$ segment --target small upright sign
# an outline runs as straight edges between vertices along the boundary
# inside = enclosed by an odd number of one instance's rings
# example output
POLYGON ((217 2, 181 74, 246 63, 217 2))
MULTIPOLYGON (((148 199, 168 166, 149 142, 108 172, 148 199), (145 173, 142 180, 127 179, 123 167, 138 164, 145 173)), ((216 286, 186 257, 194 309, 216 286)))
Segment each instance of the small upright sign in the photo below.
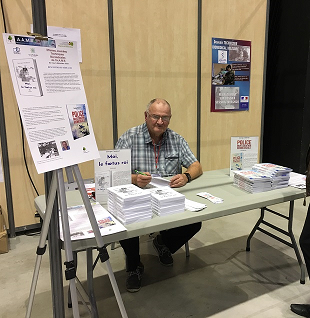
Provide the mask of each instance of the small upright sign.
POLYGON ((100 158, 94 161, 95 169, 95 191, 96 201, 102 203, 106 203, 108 194, 107 189, 109 187, 128 184, 131 184, 131 149, 118 149, 116 150, 111 150, 99 151, 100 158))
POLYGON ((259 137, 231 137, 231 142, 230 165, 230 176, 233 176, 233 171, 251 169, 253 165, 258 162, 258 143, 259 137))

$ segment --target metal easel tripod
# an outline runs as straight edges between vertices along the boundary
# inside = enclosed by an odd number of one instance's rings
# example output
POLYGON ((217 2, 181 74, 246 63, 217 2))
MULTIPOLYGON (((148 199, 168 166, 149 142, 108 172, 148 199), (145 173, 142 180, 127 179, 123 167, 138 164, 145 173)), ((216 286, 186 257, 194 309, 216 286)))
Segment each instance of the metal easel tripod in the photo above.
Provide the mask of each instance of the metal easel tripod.
MULTIPOLYGON (((77 290, 75 282, 76 272, 76 268, 74 262, 71 242, 67 208, 67 204, 64 184, 63 171, 62 169, 58 169, 53 172, 52 179, 48 196, 45 214, 38 247, 37 250, 37 255, 32 282, 30 292, 28 305, 26 314, 26 318, 30 317, 38 278, 41 261, 46 249, 46 241, 52 213, 52 210, 56 196, 56 190, 58 194, 61 214, 66 258, 65 266, 66 264, 65 276, 69 283, 74 318, 80 318, 78 307, 77 294, 77 290)), ((99 257, 101 261, 106 263, 108 275, 121 313, 123 318, 128 318, 115 278, 109 259, 109 256, 105 246, 93 211, 88 197, 80 171, 77 165, 72 165, 71 167, 75 178, 85 207, 97 242, 97 249, 99 252, 99 257)))

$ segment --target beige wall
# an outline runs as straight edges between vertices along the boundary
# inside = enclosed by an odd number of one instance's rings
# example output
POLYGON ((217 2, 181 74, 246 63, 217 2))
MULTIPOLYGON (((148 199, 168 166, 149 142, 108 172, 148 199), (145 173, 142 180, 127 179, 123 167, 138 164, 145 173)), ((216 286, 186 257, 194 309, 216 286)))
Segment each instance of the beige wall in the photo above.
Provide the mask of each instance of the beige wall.
MULTIPOLYGON (((196 88, 197 74, 197 0, 113 0, 114 16, 116 75, 118 116, 118 131, 119 135, 129 128, 144 121, 143 113, 149 100, 155 97, 163 97, 171 103, 173 115, 170 127, 185 137, 196 154, 196 104, 197 92, 196 88)), ((266 8, 266 0, 202 0, 202 103, 201 160, 204 170, 229 167, 230 137, 240 135, 260 136, 266 8), (218 37, 248 40, 252 41, 252 51, 250 105, 250 110, 245 112, 210 113, 211 74, 211 37, 218 37)), ((83 61, 81 65, 83 79, 93 125, 99 149, 113 149, 112 115, 111 102, 109 56, 107 1, 97 0, 46 0, 47 20, 48 25, 81 29, 83 61)), ((23 162, 21 136, 18 111, 10 78, 2 41, 0 41, 0 62, 12 186, 14 214, 17 227, 35 223, 33 200, 36 195, 31 186, 23 162)), ((31 0, 3 0, 8 33, 24 34, 29 31, 32 21, 31 0)), ((43 175, 37 175, 26 142, 26 152, 31 174, 40 194, 44 193, 43 175)), ((93 163, 89 162, 79 165, 84 178, 93 177, 93 163)), ((6 207, 4 186, 0 183, 0 203, 6 212, 6 207)), ((4 32, 1 20, 1 32, 4 32)))

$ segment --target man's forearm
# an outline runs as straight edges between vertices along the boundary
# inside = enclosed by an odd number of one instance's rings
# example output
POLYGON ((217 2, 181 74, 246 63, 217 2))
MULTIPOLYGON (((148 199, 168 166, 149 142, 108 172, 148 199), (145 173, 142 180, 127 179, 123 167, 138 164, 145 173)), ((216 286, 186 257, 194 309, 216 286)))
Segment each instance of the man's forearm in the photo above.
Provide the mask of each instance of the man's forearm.
POLYGON ((192 180, 198 177, 203 173, 201 164, 197 161, 195 162, 189 166, 186 172, 190 174, 192 180))

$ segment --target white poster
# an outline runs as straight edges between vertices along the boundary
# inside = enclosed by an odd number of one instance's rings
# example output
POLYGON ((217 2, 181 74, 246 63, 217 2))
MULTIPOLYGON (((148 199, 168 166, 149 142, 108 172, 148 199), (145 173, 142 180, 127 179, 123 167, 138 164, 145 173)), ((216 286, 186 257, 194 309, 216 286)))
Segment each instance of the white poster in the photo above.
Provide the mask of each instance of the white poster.
POLYGON ((258 162, 258 143, 259 137, 231 137, 231 142, 230 165, 230 176, 232 176, 234 170, 242 170, 251 169, 253 165, 258 162))
POLYGON ((99 154, 90 118, 88 106, 80 70, 77 46, 76 42, 65 40, 39 40, 34 37, 9 34, 3 34, 4 43, 9 67, 19 109, 30 150, 38 173, 42 173, 99 158, 99 154))
POLYGON ((118 149, 116 150, 110 150, 100 151, 100 158, 94 161, 95 169, 95 197, 97 202, 103 203, 107 202, 107 198, 108 194, 107 189, 109 187, 128 184, 131 184, 131 149, 118 149))

